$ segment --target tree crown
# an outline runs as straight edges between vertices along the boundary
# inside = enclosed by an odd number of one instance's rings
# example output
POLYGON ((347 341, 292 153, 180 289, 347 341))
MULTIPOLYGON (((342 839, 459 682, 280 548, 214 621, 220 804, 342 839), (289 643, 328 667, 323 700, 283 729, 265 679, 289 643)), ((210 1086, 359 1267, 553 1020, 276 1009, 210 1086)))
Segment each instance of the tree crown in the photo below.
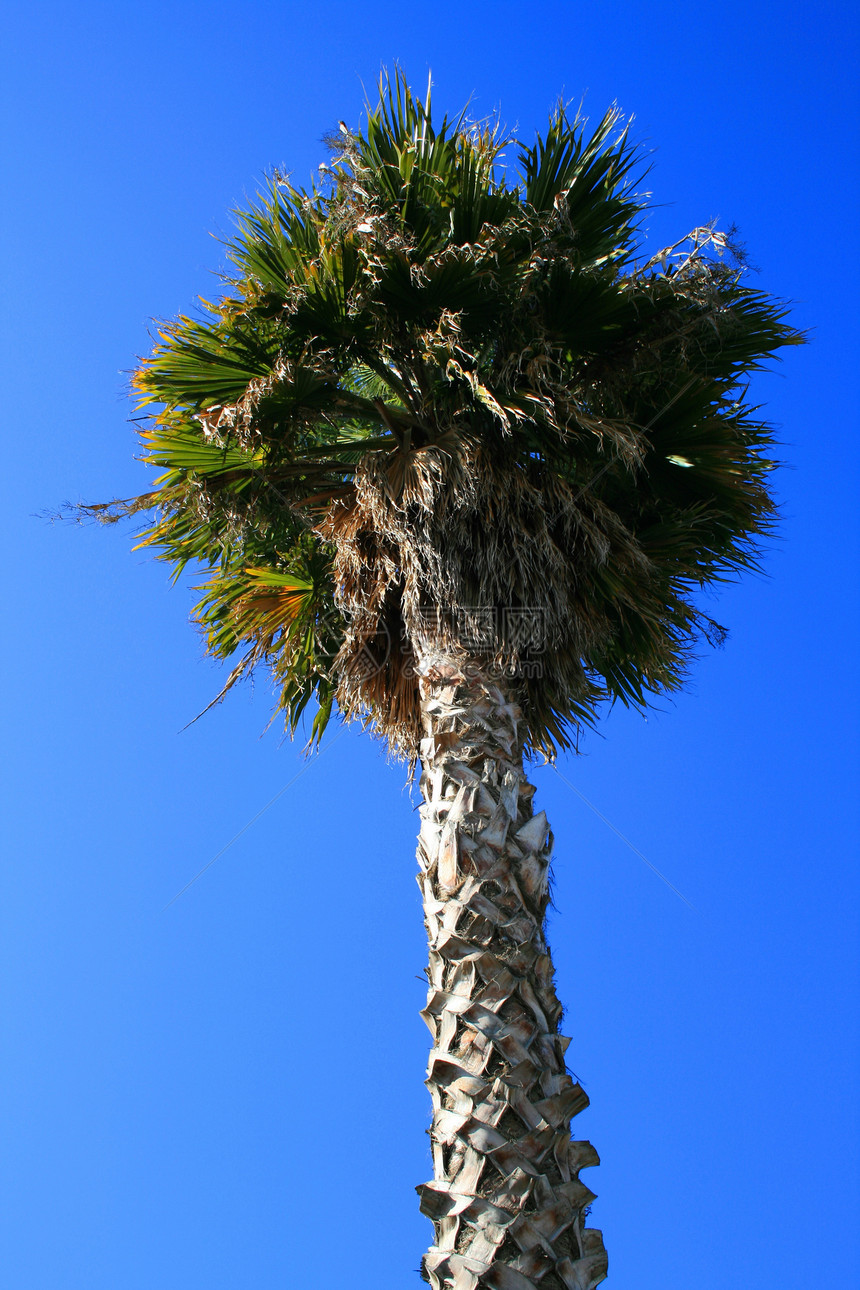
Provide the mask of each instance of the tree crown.
POLYGON ((152 417, 142 433, 146 460, 164 470, 151 492, 96 511, 104 518, 152 512, 142 543, 180 572, 188 566, 204 570, 196 616, 213 656, 241 655, 224 689, 261 662, 271 665, 292 732, 312 697, 319 703, 312 734, 319 739, 336 701, 346 716, 361 715, 411 757, 421 730, 412 655, 434 641, 510 676, 523 706, 528 748, 552 756, 607 699, 640 706, 679 685, 698 639, 723 633, 695 602, 698 590, 750 567, 774 514, 768 486, 770 431, 746 400, 745 379, 782 346, 800 342, 781 303, 745 285, 743 260, 730 238, 708 225, 646 259, 638 229, 648 201, 634 192, 643 161, 614 110, 593 131, 559 105, 531 147, 463 116, 434 125, 430 99, 414 96, 401 74, 382 79, 363 131, 339 127, 321 180, 306 192, 275 173, 254 208, 240 214, 223 296, 166 327, 133 379, 152 417))

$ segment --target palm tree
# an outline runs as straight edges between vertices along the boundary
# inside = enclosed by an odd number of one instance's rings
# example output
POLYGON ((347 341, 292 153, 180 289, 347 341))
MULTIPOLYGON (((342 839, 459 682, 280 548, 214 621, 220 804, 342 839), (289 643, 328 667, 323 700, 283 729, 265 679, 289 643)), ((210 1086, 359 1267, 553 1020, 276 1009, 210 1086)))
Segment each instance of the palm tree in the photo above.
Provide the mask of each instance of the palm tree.
POLYGON ((774 513, 768 490, 770 432, 745 401, 745 377, 782 346, 799 342, 780 304, 745 285, 739 251, 711 225, 645 260, 637 231, 647 204, 633 193, 641 158, 613 110, 591 134, 560 105, 532 147, 462 117, 437 124, 400 74, 383 80, 362 132, 341 125, 319 183, 303 192, 275 173, 255 207, 241 214, 222 297, 167 327, 134 378, 145 404, 156 407, 144 433, 145 459, 164 470, 150 493, 92 510, 104 519, 150 512, 142 542, 175 568, 204 570, 197 618, 213 656, 240 655, 221 694, 257 665, 269 665, 291 733, 313 699, 312 741, 319 739, 333 710, 364 723, 421 774, 420 878, 429 943, 427 1022, 434 1041, 429 1063, 434 1178, 417 1189, 436 1230, 423 1275, 438 1290, 585 1290, 603 1280, 608 1266, 600 1232, 584 1226, 593 1195, 578 1173, 599 1160, 590 1143, 571 1140, 570 1123, 588 1098, 567 1072, 545 927, 551 835, 544 812, 535 813, 523 759, 555 757, 608 701, 641 706, 679 686, 698 641, 723 634, 697 603, 699 589, 752 566, 774 513))

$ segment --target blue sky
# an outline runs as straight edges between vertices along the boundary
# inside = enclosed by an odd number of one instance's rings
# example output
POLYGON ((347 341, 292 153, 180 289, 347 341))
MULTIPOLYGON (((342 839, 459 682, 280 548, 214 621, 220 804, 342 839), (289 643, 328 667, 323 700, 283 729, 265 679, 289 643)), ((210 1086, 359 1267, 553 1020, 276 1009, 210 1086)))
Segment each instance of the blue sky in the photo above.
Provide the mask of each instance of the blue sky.
POLYGON ((610 1285, 665 1290, 858 1285, 857 1210, 857 700, 856 213, 857 25, 850 5, 631 3, 450 5, 230 3, 33 4, 8 8, 0 37, 5 248, 2 320, 5 748, 0 948, 2 986, 0 1267, 8 1290, 329 1290, 411 1286, 429 1233, 412 1188, 429 1176, 422 973, 424 946, 414 860, 416 815, 403 772, 357 731, 347 731, 310 765, 267 724, 271 697, 263 680, 178 734, 217 691, 220 676, 187 623, 193 593, 131 548, 131 533, 50 524, 36 516, 62 503, 138 492, 147 477, 135 460, 124 374, 148 347, 151 325, 213 292, 230 216, 276 163, 304 183, 326 154, 319 137, 341 118, 354 125, 380 65, 399 61, 417 86, 432 68, 439 106, 492 112, 528 139, 560 92, 597 117, 616 99, 652 156, 652 248, 713 217, 740 225, 762 288, 788 298, 812 342, 752 384, 783 440, 782 527, 766 558, 768 576, 726 588, 713 605, 731 639, 697 664, 688 692, 646 720, 615 711, 559 769, 535 772, 556 835, 554 945, 571 1062, 593 1101, 575 1125, 604 1159, 590 1179, 611 1262, 610 1285), (297 781, 168 909, 169 901, 300 771, 297 781), (581 793, 696 906, 682 902, 579 797, 581 793))

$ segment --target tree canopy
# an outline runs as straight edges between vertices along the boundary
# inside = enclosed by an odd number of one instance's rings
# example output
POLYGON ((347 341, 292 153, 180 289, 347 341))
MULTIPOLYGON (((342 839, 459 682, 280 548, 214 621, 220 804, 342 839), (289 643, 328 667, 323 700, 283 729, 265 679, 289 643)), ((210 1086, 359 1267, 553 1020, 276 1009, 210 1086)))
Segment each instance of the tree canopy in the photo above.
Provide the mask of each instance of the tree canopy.
POLYGON ((749 286, 742 254, 729 235, 702 226, 654 256, 643 253, 645 158, 614 109, 594 129, 559 105, 532 145, 463 115, 433 124, 430 90, 422 101, 399 74, 382 80, 362 130, 342 125, 327 141, 333 156, 308 191, 275 172, 252 209, 240 213, 221 298, 166 326, 133 381, 151 415, 142 432, 145 460, 163 471, 150 493, 96 510, 104 518, 151 512, 142 542, 176 570, 203 570, 196 616, 214 657, 240 656, 225 689, 259 664, 271 666, 291 731, 313 697, 318 705, 312 736, 319 739, 335 702, 346 716, 362 716, 406 756, 414 756, 421 729, 411 652, 430 635, 515 679, 531 750, 551 757, 606 700, 641 706, 679 686, 698 641, 723 634, 698 603, 701 589, 752 566, 775 513, 768 487, 773 435, 746 398, 746 379, 782 346, 799 342, 782 303, 749 286))

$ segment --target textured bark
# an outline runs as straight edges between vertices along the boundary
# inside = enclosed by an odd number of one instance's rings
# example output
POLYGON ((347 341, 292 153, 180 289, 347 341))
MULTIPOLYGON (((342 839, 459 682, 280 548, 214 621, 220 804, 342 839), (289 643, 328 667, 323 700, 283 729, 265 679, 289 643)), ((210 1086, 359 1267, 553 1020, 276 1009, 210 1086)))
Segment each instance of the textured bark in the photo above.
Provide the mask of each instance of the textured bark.
POLYGON ((455 660, 427 653, 419 664, 424 737, 421 745, 423 805, 418 857, 430 951, 428 1002, 423 1014, 433 1037, 427 1083, 433 1100, 432 1147, 435 1179, 419 1187, 422 1211, 435 1222, 435 1242, 424 1258, 424 1275, 436 1290, 537 1290, 589 1290, 606 1277, 607 1261, 600 1232, 584 1228, 584 1212, 595 1196, 578 1178, 579 1169, 600 1162, 590 1143, 570 1140, 570 1119, 589 1103, 586 1094, 565 1070, 564 1053, 569 1041, 557 1032, 561 1012, 544 932, 551 840, 545 814, 532 812, 533 789, 523 773, 521 718, 508 687, 463 671, 455 660))

